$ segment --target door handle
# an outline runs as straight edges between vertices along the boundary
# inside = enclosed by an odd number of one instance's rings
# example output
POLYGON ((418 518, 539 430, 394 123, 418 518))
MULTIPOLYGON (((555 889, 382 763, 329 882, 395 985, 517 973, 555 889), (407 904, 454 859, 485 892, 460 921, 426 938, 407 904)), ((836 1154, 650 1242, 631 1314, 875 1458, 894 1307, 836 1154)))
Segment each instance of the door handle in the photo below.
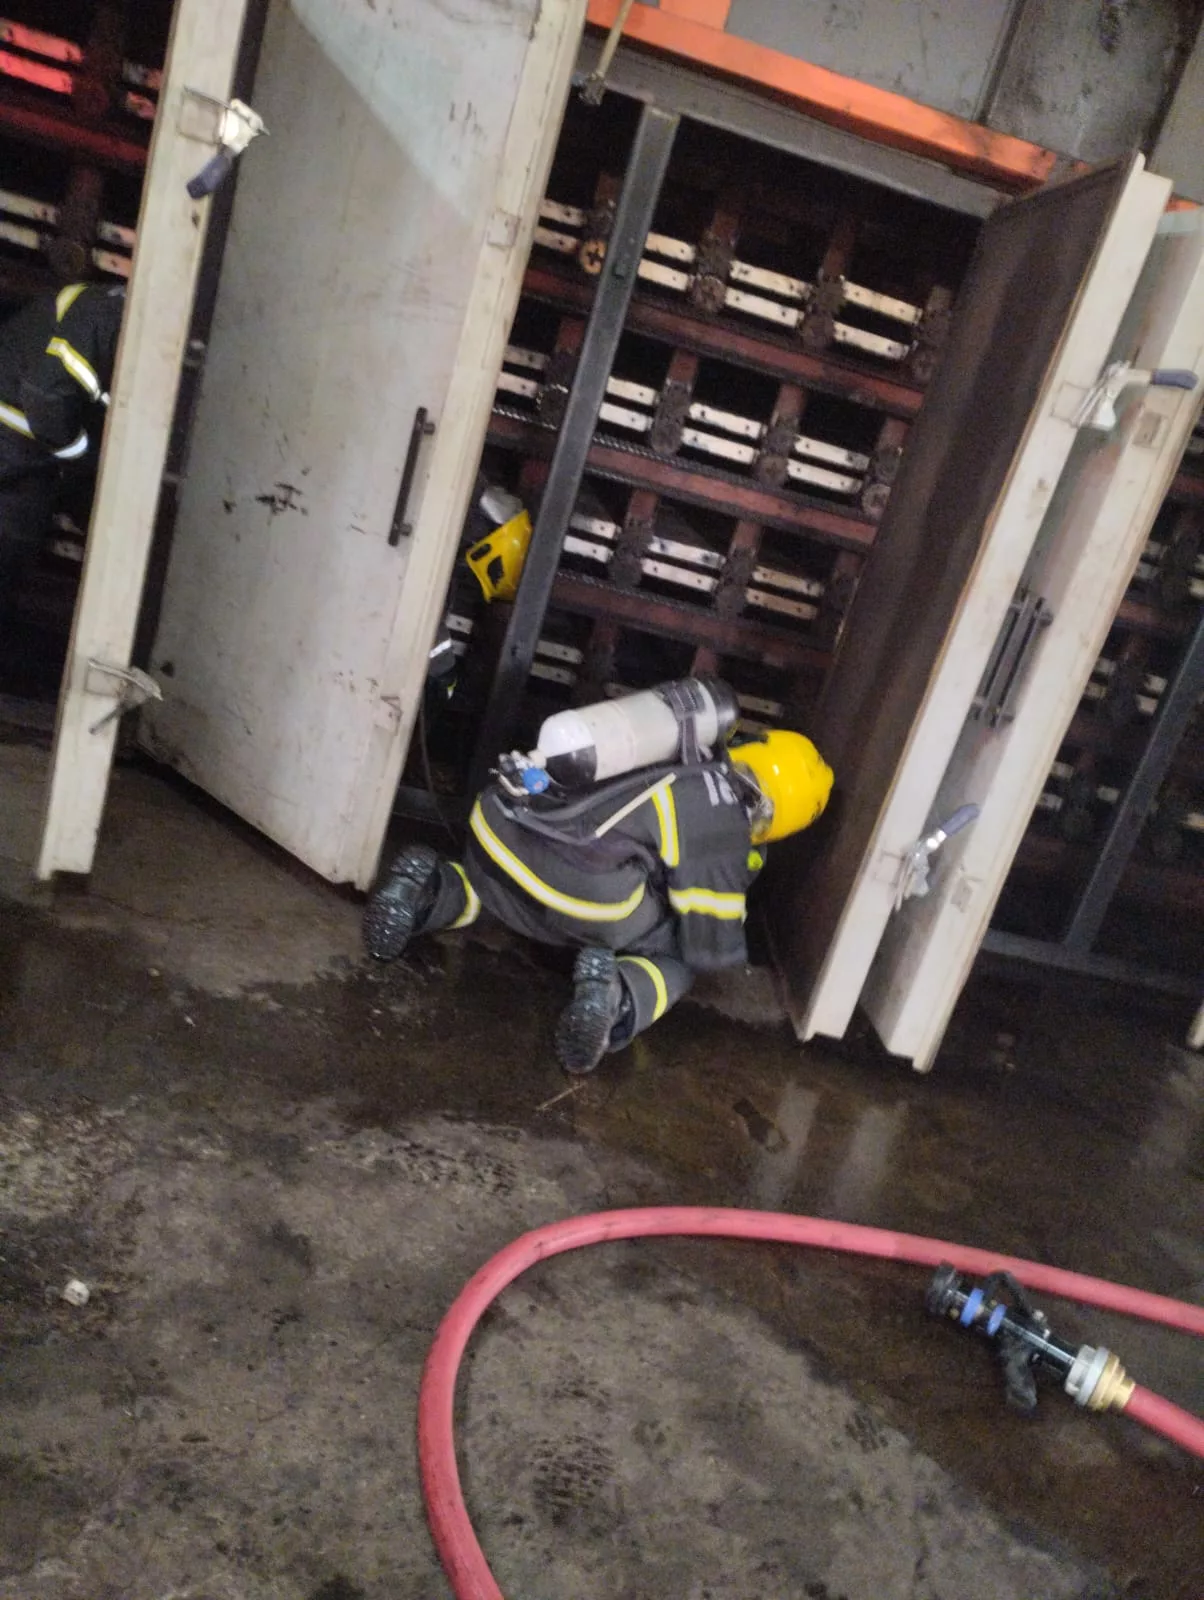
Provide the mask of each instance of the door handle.
POLYGON ((399 489, 398 497, 388 537, 388 544, 395 548, 403 537, 410 537, 414 525, 407 518, 408 504, 417 468, 419 452, 423 438, 435 434, 436 424, 429 418, 427 408, 419 406, 416 411, 399 489))
POLYGON ((1030 658, 1035 653, 1042 632, 1055 618, 1045 599, 1021 587, 1011 601, 1002 629, 994 645, 970 713, 972 718, 986 722, 991 728, 1011 722, 1030 658))

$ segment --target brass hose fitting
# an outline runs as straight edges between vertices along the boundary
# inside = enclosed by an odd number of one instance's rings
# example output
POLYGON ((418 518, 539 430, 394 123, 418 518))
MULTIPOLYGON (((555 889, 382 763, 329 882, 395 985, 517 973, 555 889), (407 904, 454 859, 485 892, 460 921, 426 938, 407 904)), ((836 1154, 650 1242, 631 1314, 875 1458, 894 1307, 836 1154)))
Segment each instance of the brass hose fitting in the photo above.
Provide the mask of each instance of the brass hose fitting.
POLYGON ((1123 1411, 1135 1388, 1135 1381, 1130 1379, 1117 1356, 1105 1348, 1085 1346, 1081 1347, 1065 1381, 1065 1389, 1079 1405, 1095 1411, 1123 1411))

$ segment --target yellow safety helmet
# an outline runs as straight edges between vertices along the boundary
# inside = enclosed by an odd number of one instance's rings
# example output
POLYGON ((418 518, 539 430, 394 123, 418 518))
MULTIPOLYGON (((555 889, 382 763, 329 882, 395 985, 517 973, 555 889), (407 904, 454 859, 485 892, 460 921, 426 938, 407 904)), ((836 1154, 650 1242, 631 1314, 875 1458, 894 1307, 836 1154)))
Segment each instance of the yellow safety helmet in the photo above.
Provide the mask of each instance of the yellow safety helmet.
POLYGON ((816 821, 826 808, 834 780, 833 772, 812 742, 803 735, 789 730, 773 729, 760 736, 729 747, 729 758, 751 775, 769 806, 768 817, 754 817, 752 839, 754 843, 772 842, 804 829, 816 821))
POLYGON ((522 510, 469 549, 465 559, 478 581, 487 601, 498 599, 508 601, 515 598, 532 533, 532 524, 528 511, 522 510))

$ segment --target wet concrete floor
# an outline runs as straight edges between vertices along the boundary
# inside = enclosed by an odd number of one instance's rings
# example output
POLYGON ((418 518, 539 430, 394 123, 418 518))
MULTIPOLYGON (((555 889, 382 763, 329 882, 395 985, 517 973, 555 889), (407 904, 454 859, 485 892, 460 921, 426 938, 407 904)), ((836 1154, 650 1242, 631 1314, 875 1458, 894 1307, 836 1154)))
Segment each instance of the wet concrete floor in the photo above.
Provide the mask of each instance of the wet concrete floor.
MULTIPOLYGON (((563 1215, 631 1203, 724 1203, 830 1216, 989 1245, 1196 1301, 1204 1297, 1204 1059, 1177 1048, 1186 1016, 1116 992, 979 982, 967 997, 933 1077, 914 1078, 864 1045, 799 1049, 776 1012, 765 973, 702 993, 567 1098, 548 1046, 565 979, 555 962, 498 936, 433 942, 391 970, 369 969, 355 953, 356 906, 299 873, 237 826, 151 774, 120 771, 92 893, 44 896, 27 883, 43 756, 25 745, 0 749, 0 1600, 389 1600, 447 1594, 422 1520, 413 1439, 417 1374, 440 1315, 475 1268, 516 1233, 563 1215), (59 1294, 73 1276, 92 1290, 82 1309, 59 1294)), ((1048 1389, 1033 1420, 1009 1412, 988 1350, 923 1314, 924 1271, 774 1247, 667 1241, 612 1246, 546 1264, 508 1290, 480 1332, 461 1387, 461 1458, 471 1507, 505 1594, 539 1600, 895 1599, 1199 1600, 1204 1591, 1204 1468, 1120 1418, 1086 1416, 1048 1389)), ((1204 1412, 1204 1363, 1190 1338, 1049 1302, 1056 1332, 1116 1348, 1134 1375, 1182 1404, 1204 1412)))

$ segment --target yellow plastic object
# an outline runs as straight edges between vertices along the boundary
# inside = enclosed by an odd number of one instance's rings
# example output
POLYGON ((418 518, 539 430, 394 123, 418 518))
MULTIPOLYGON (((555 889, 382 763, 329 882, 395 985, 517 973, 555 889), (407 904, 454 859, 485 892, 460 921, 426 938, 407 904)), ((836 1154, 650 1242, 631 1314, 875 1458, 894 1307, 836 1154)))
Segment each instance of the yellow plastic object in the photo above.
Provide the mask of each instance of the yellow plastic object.
POLYGON ((773 810, 767 819, 754 821, 752 840, 757 844, 777 840, 804 829, 816 821, 827 805, 833 783, 833 772, 810 740, 794 731, 775 729, 749 742, 732 746, 729 750, 730 759, 750 773, 773 810))
POLYGON ((509 601, 515 598, 532 533, 532 523, 527 511, 523 510, 471 547, 465 559, 480 584, 487 601, 500 600, 509 601))

